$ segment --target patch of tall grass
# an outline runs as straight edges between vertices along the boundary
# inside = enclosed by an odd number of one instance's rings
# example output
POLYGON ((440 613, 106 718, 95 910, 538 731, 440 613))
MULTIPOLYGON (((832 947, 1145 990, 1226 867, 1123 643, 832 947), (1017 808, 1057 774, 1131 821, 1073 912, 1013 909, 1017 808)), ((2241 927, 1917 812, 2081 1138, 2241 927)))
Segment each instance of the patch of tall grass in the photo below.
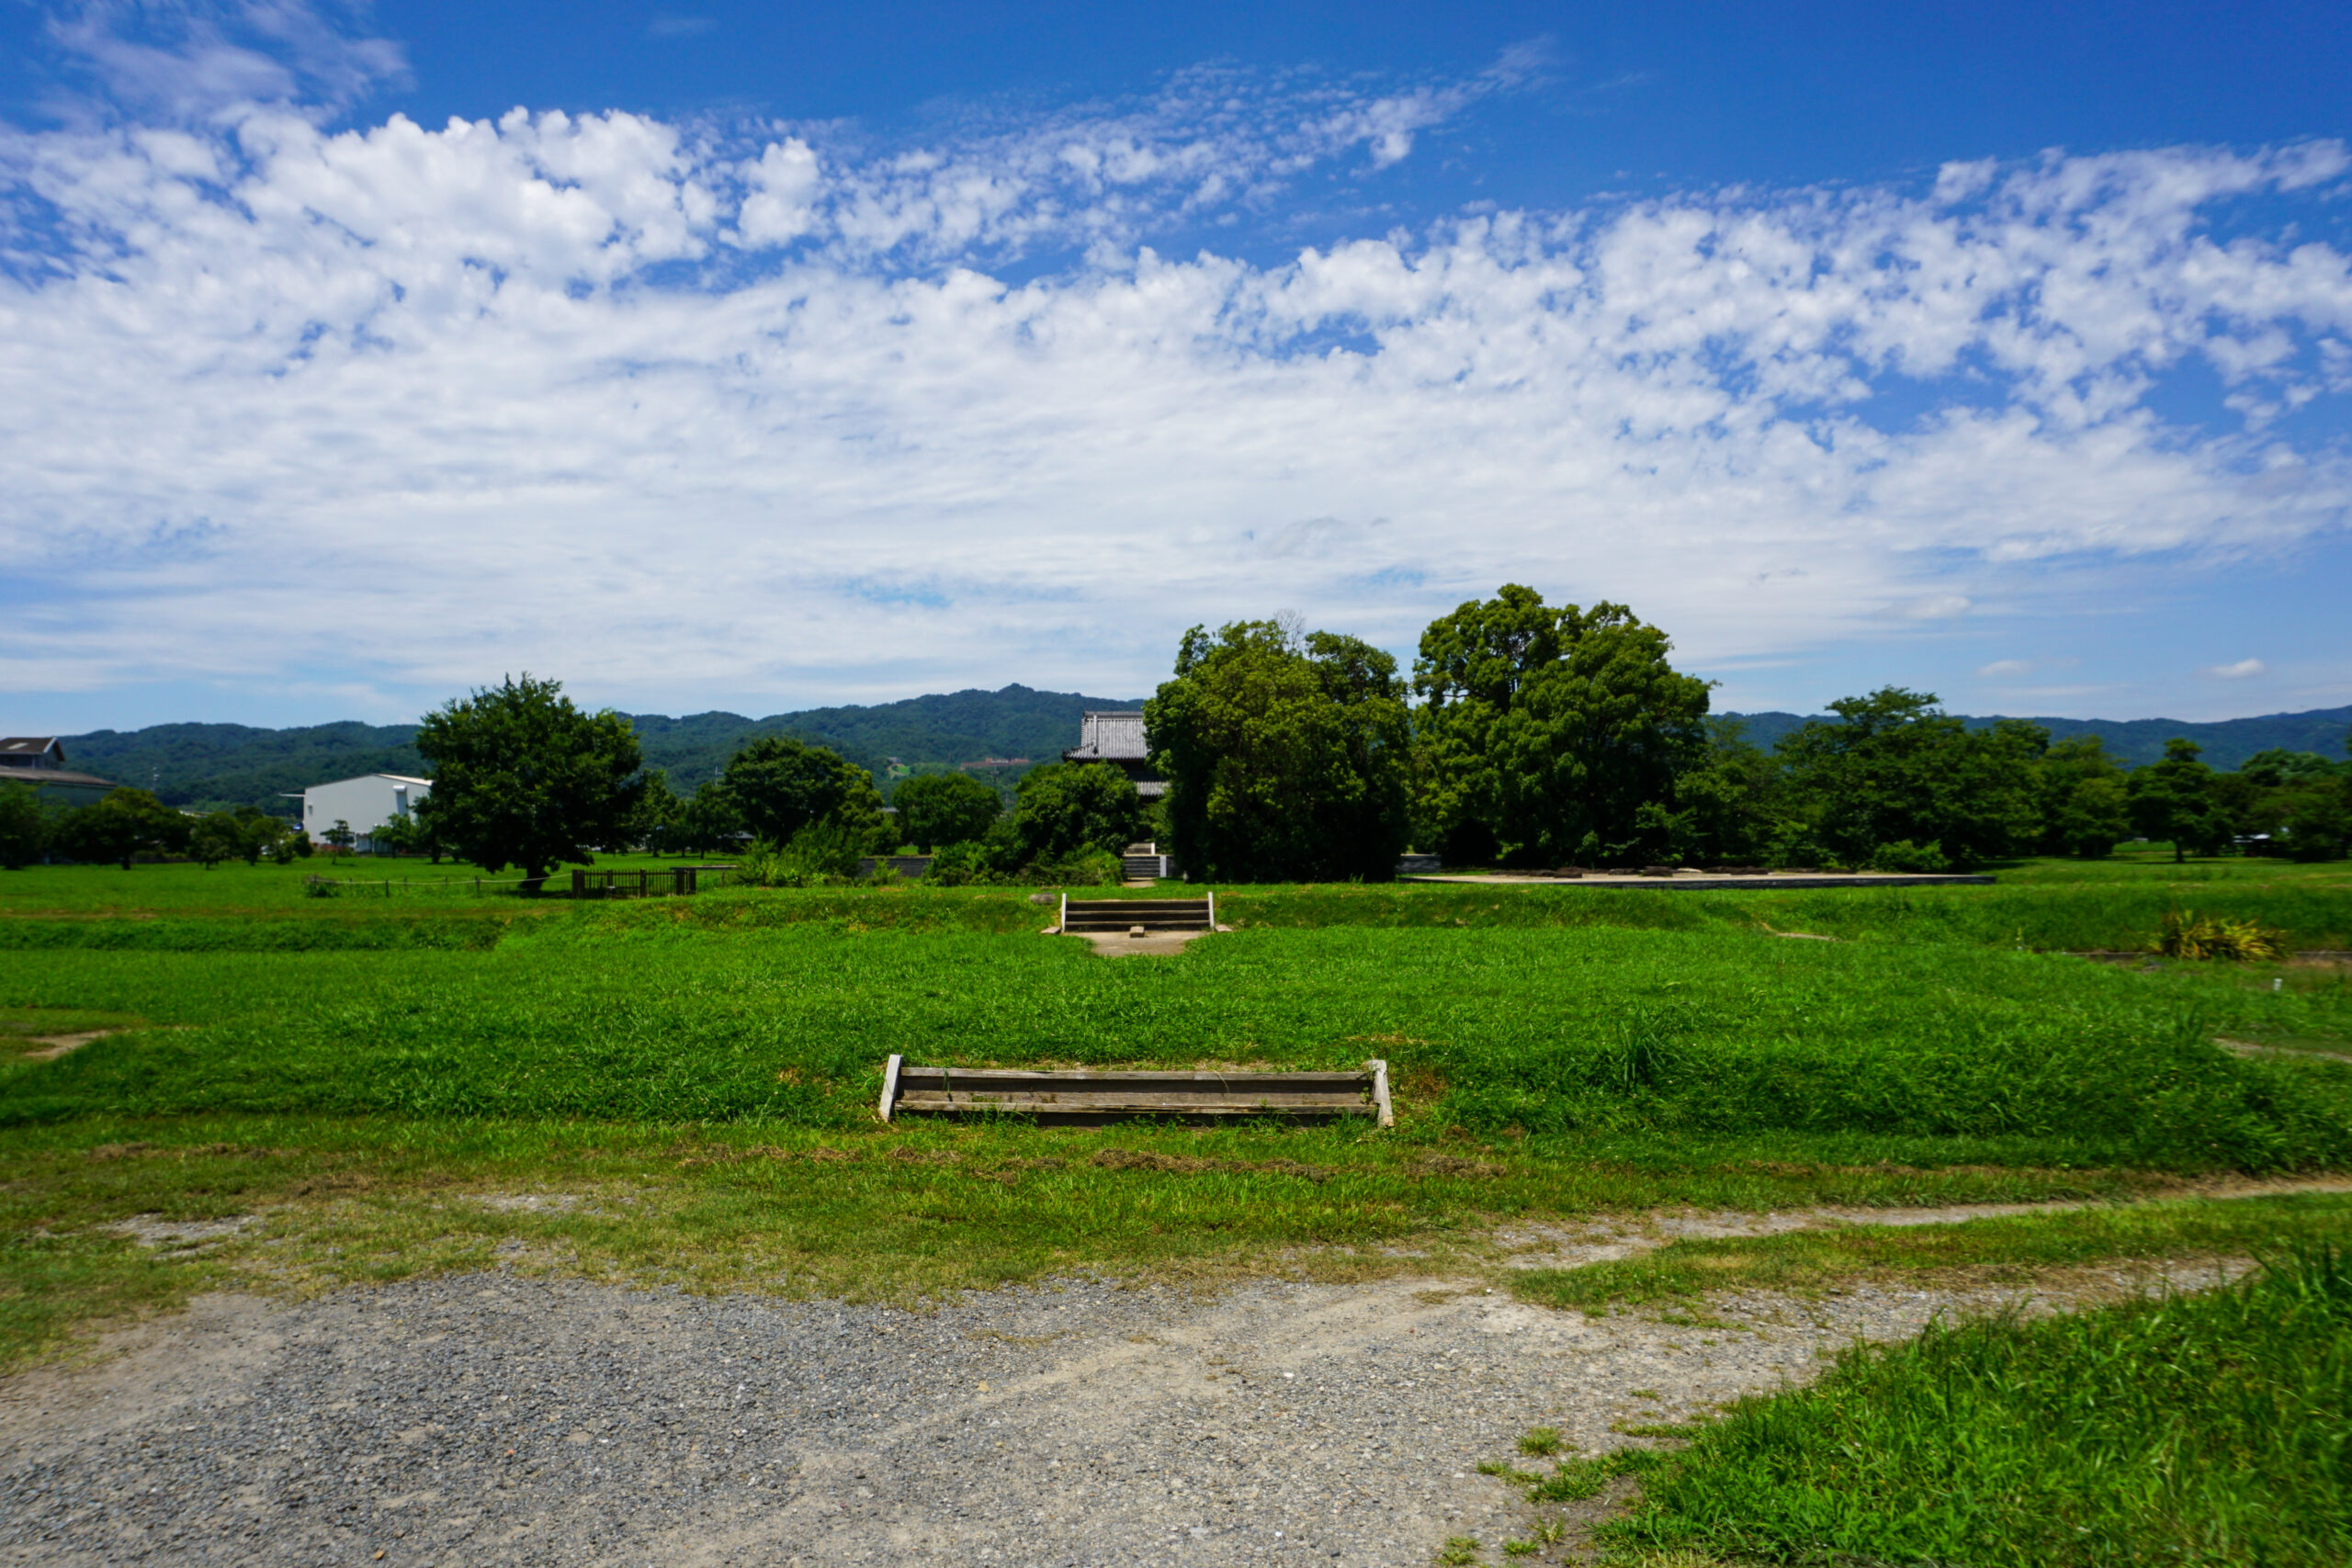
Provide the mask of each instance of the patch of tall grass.
POLYGON ((1636 1512, 1602 1532, 1620 1550, 1695 1551, 1723 1560, 1786 1562, 1966 1563, 1983 1568, 2262 1563, 2273 1568, 2321 1568, 2352 1560, 2352 1255, 2323 1243, 2283 1250, 2238 1286, 2035 1321, 2009 1317, 1933 1328, 1905 1345, 1851 1349, 1812 1388, 1747 1400, 1648 1472, 1636 1512))
POLYGON ((492 951, 24 953, 0 978, 0 1007, 104 1009, 193 1027, 101 1040, 53 1063, 0 1071, 0 1122, 198 1111, 391 1113, 420 1117, 589 1117, 667 1123, 755 1122, 833 1129, 865 1125, 888 1055, 964 1065, 1229 1063, 1330 1067, 1378 1055, 1389 1060, 1409 1140, 1463 1132, 1544 1147, 1791 1134, 2005 1149, 2004 1162, 2270 1170, 2352 1160, 2352 1069, 2234 1056, 2212 1043, 2216 1016, 2309 1025, 2346 1005, 2325 993, 2233 995, 2224 1016, 2145 977, 2061 958, 1962 949, 1781 942, 1735 932, 1261 931, 1214 939, 1171 959, 1103 961, 1064 940, 853 931, 835 923, 733 930, 658 918, 621 927, 589 920, 519 921, 492 951))

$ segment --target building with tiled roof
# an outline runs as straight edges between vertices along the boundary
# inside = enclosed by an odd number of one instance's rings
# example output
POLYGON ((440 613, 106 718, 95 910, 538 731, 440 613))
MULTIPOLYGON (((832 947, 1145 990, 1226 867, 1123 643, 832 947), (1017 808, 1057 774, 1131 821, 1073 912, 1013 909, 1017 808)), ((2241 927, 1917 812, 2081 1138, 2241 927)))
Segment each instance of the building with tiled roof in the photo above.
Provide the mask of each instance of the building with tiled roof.
POLYGON ((118 786, 113 781, 70 769, 61 742, 56 737, 0 737, 0 782, 14 781, 32 785, 49 803, 70 807, 94 803, 118 786))
POLYGON ((1080 763, 1109 762, 1121 768, 1135 783, 1139 795, 1147 801, 1161 798, 1169 788, 1165 780, 1151 770, 1143 714, 1138 710, 1090 710, 1082 713, 1080 744, 1061 753, 1063 761, 1080 763))

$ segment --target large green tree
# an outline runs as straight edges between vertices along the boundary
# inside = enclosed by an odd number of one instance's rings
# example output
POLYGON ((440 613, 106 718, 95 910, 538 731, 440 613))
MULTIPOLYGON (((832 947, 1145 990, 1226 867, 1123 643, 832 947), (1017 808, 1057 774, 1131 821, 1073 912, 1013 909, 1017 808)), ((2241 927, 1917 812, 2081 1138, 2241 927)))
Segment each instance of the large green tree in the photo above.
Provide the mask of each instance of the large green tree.
POLYGON ((2050 746, 2039 762, 2037 795, 2041 822, 2038 848, 2041 853, 2102 859, 2131 831, 2125 772, 2106 754, 2100 737, 2084 734, 2060 740, 2050 746))
POLYGON ((588 714, 562 694, 558 682, 535 680, 526 673, 449 704, 423 718, 415 737, 419 750, 435 770, 433 788, 417 807, 424 829, 448 850, 492 873, 513 864, 536 884, 560 863, 593 863, 593 846, 621 841, 639 807, 643 784, 639 744, 627 719, 609 710, 588 714))
POLYGON ((1493 600, 1467 602, 1430 625, 1421 637, 1413 684, 1423 699, 1416 722, 1425 761, 1419 836, 1451 859, 1470 862, 1496 858, 1511 864, 1619 863, 1668 856, 1680 831, 1671 804, 1678 774, 1706 759, 1707 683, 1671 668, 1668 636, 1619 604, 1547 606, 1534 590, 1510 583, 1493 600))
POLYGON ((43 854, 50 840, 51 822, 37 790, 32 785, 13 781, 0 782, 0 868, 17 870, 43 854))
POLYGON ((243 823, 232 813, 224 810, 209 813, 194 823, 189 839, 190 852, 207 871, 220 862, 243 857, 250 840, 250 836, 243 823))
POLYGON ((2274 850, 2301 860, 2338 859, 2352 852, 2352 767, 2334 762, 2317 753, 2272 749, 2249 756, 2233 775, 2217 775, 2215 785, 2236 784, 2237 790, 2217 787, 2216 793, 2226 801, 2233 793, 2243 797, 2230 809, 2233 829, 2250 835, 2268 835, 2274 850))
POLYGON ((1707 744, 1702 755, 1675 778, 1672 823, 1687 856, 1707 863, 1750 864, 1773 862, 1785 849, 1794 808, 1778 760, 1747 738, 1745 722, 1719 716, 1706 720, 1707 744))
POLYGON ((882 802, 870 773, 826 748, 808 745, 788 736, 758 738, 735 753, 725 767, 721 782, 747 829, 761 840, 781 846, 812 823, 824 822, 847 830, 870 851, 881 852, 896 846, 881 841, 888 837, 882 802))
POLYGON ((983 839, 1003 810, 1001 799, 992 787, 965 773, 916 774, 902 781, 891 796, 903 839, 923 850, 983 839))
POLYGON ((2191 851, 2202 855, 2218 853, 2231 838, 2232 825, 2218 799, 2213 771, 2200 760, 2201 746, 2183 737, 2167 740, 2164 759, 2134 770, 2128 780, 2128 810, 2133 826, 2145 837, 2172 843, 2177 863, 2191 851))
POLYGON ((1181 641, 1173 678, 1161 685, 1144 709, 1155 764, 1170 783, 1165 809, 1174 851, 1191 876, 1233 881, 1389 880, 1409 834, 1410 727, 1405 689, 1390 656, 1351 637, 1316 631, 1302 637, 1275 621, 1227 624, 1213 637, 1196 626, 1181 641))
POLYGON ((187 846, 192 823, 145 790, 120 786, 97 802, 68 812, 56 827, 56 843, 74 860, 89 862, 115 861, 127 872, 131 869, 135 856, 141 852, 164 853, 187 846))
POLYGON ((1005 871, 1047 866, 1090 850, 1116 855, 1144 830, 1144 812, 1135 784, 1112 763, 1051 763, 1029 770, 1016 784, 1015 804, 997 846, 1005 871))
POLYGON ((1934 695, 1890 687, 1830 704, 1836 721, 1814 721, 1782 739, 1778 747, 1819 843, 1844 864, 1864 866, 1883 848, 1909 843, 1961 868, 2030 850, 2041 828, 2035 766, 2049 743, 2046 731, 2022 721, 2004 720, 1979 731, 1940 710, 1934 695))

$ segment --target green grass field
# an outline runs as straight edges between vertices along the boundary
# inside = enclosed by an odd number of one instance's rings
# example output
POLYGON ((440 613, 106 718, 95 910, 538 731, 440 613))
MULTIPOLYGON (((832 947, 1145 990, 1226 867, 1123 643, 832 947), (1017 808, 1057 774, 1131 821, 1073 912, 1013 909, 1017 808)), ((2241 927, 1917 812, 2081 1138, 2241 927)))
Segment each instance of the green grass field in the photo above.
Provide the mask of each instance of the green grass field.
MULTIPOLYGON (((1025 889, 725 890, 685 899, 588 902, 471 892, 461 869, 322 900, 301 892, 308 867, 41 867, 0 876, 0 1362, 73 1348, 90 1328, 222 1286, 297 1292, 485 1262, 712 1290, 899 1298, 1081 1271, 1207 1281, 1272 1270, 1336 1279, 1416 1270, 1506 1278, 1528 1300, 1598 1311, 1690 1297, 1726 1284, 1804 1291, 1842 1278, 2059 1269, 2105 1258, 2230 1255, 2352 1236, 2352 1200, 2180 1201, 2205 1178, 2343 1172, 2352 1163, 2351 985, 2335 962, 2243 965, 2074 957, 2143 948, 2170 907, 2264 920, 2301 949, 2352 948, 2352 868, 2136 857, 2109 863, 2028 863, 1991 887, 1716 893, 1460 884, 1220 889, 1221 934, 1174 956, 1102 960, 1081 942, 1038 935, 1054 915, 1025 889), (876 1124, 871 1109, 891 1053, 947 1064, 1335 1066, 1383 1056, 1396 1085, 1396 1130, 876 1124), (2098 1200, 2074 1213, 1899 1232, 1851 1228, 1749 1243, 1686 1243, 1599 1270, 1517 1272, 1489 1235, 1498 1223, 1693 1206, 1747 1208, 2098 1200), (124 1229, 225 1221, 198 1244, 150 1247, 124 1229), (534 1190, 565 1201, 520 1209, 482 1200, 534 1190)), ((1644 1549, 1749 1550, 1653 1510, 1644 1549)))
POLYGON ((2352 1258, 2330 1243, 2280 1247, 2254 1277, 2230 1288, 2035 1321, 1997 1319, 1935 1328, 1906 1345, 1849 1350, 1820 1382, 1805 1390, 1741 1401, 1723 1420, 1698 1427, 1682 1451, 1633 1450, 1528 1478, 1538 1499, 1587 1496, 1606 1472, 1640 1473, 1644 1495, 1630 1517, 1601 1530, 1626 1561, 1655 1562, 1962 1563, 1996 1568, 2193 1564, 2323 1568, 2352 1558, 2352 1466, 2345 1416, 2352 1405, 2352 1258))

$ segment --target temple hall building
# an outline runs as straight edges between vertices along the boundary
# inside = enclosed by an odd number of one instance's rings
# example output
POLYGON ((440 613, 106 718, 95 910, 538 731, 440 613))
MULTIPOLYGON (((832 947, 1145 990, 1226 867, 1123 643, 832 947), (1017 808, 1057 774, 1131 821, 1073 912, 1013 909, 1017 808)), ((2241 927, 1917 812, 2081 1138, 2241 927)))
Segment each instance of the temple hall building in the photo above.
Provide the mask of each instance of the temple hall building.
POLYGON ((1119 767, 1136 784, 1138 795, 1147 802, 1159 799, 1167 794, 1168 783, 1150 769, 1142 712, 1138 710, 1083 712, 1080 745, 1060 753, 1064 761, 1080 763, 1108 762, 1119 767))

